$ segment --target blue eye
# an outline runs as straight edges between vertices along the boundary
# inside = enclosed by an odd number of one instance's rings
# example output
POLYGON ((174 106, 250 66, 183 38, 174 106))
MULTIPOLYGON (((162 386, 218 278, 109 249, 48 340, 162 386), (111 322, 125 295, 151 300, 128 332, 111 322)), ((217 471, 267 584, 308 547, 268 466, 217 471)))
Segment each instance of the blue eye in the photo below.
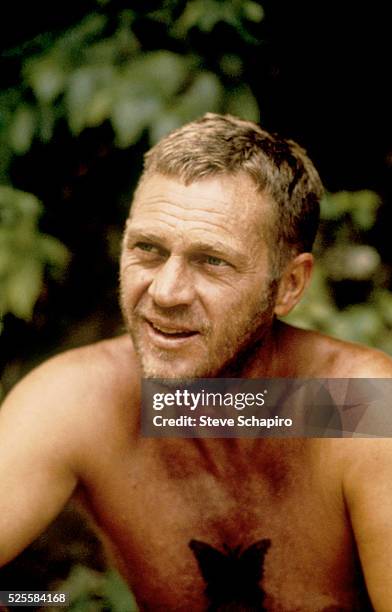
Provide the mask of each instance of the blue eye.
POLYGON ((137 248, 144 251, 151 252, 155 247, 151 244, 140 242, 139 242, 134 246, 137 248))
POLYGON ((212 266, 225 266, 229 265, 226 261, 218 257, 212 256, 206 256, 205 259, 205 263, 212 266))
POLYGON ((163 251, 157 246, 153 244, 149 243, 141 242, 137 242, 134 246, 134 248, 145 253, 151 254, 154 255, 163 255, 163 251))

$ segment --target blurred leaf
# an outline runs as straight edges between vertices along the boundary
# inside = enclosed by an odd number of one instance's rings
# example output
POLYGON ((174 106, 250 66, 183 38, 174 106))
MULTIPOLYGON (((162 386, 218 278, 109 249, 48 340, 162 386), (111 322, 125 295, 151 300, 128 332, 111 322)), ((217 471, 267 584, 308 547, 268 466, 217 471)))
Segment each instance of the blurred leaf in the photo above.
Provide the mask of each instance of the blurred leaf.
POLYGON ((384 330, 384 331, 380 337, 379 337, 375 346, 381 350, 384 351, 390 355, 392 355, 392 331, 390 330, 384 330))
POLYGON ((186 122, 196 118, 207 112, 217 112, 221 109, 221 105, 223 101, 223 87, 215 74, 205 71, 198 73, 186 92, 174 99, 170 105, 159 114, 150 126, 150 139, 151 143, 157 142, 160 138, 171 130, 186 122))
POLYGON ((247 85, 243 84, 226 96, 226 112, 247 120, 258 122, 260 121, 260 115, 257 102, 250 89, 247 85))
POLYGON ((52 236, 41 234, 39 241, 39 254, 43 261, 56 266, 62 267, 66 265, 69 260, 69 255, 68 251, 64 245, 52 236))
POLYGON ((378 308, 379 312, 387 324, 392 328, 392 293, 384 289, 377 289, 372 296, 373 300, 372 300, 378 308))
POLYGON ((13 225, 20 222, 21 218, 30 219, 35 222, 42 210, 42 206, 38 199, 32 194, 14 189, 8 186, 0 185, 0 225, 13 225))
POLYGON ((190 86, 185 93, 174 100, 172 108, 184 121, 188 121, 202 115, 206 112, 216 112, 220 109, 223 99, 223 88, 217 76, 210 72, 204 71, 198 73, 190 86))
POLYGON ((84 67, 75 71, 69 78, 66 95, 66 105, 68 113, 68 121, 72 133, 76 135, 80 133, 86 124, 86 117, 88 113, 87 109, 93 96, 96 85, 96 74, 94 69, 90 67, 84 67))
POLYGON ((104 29, 107 24, 107 18, 105 15, 95 12, 88 15, 77 25, 69 29, 57 39, 53 47, 53 52, 60 56, 65 53, 67 55, 71 52, 80 51, 81 48, 88 45, 92 39, 102 34, 104 29))
POLYGON ((90 100, 86 112, 85 122, 88 127, 97 127, 103 123, 106 119, 110 118, 114 96, 113 95, 113 88, 109 87, 103 87, 97 91, 95 91, 90 100))
POLYGON ((349 192, 343 191, 333 194, 328 193, 321 199, 321 218, 325 220, 336 220, 340 218, 351 209, 351 203, 350 196, 349 192))
POLYGON ((230 53, 231 54, 224 54, 220 61, 220 68, 224 74, 230 77, 240 77, 243 71, 243 63, 241 59, 238 55, 230 53))
POLYGON ((6 296, 8 310, 18 317, 25 320, 31 319, 32 314, 35 303, 40 294, 42 285, 43 273, 42 265, 38 261, 31 259, 25 259, 18 262, 18 267, 14 267, 12 274, 8 276, 4 289, 6 296))
POLYGON ((369 190, 355 191, 355 201, 352 205, 352 214, 354 220, 361 230, 369 230, 374 225, 378 208, 380 204, 380 199, 377 194, 369 190))
POLYGON ((139 44, 137 39, 131 28, 132 17, 129 15, 131 11, 124 11, 118 16, 120 28, 112 36, 98 41, 88 46, 85 50, 86 61, 91 64, 119 65, 129 60, 139 49, 139 44))
POLYGON ((109 609, 113 612, 137 612, 138 608, 135 600, 124 581, 117 572, 112 570, 107 573, 103 591, 108 604, 109 609))
MULTIPOLYGON (((14 255, 10 248, 8 248, 8 244, 4 238, 4 232, 0 231, 0 278, 6 274, 10 269, 13 263, 14 255)), ((1 287, 1 280, 0 285, 1 287)))
POLYGON ((97 98, 103 97, 108 98, 107 102, 109 107, 111 99, 110 91, 117 87, 118 79, 118 73, 114 67, 106 66, 86 66, 75 71, 70 78, 68 82, 68 86, 65 99, 69 125, 73 133, 78 134, 86 127, 89 126, 89 121, 96 121, 96 110, 97 98))
POLYGON ((56 63, 51 55, 45 57, 35 58, 29 61, 26 65, 24 71, 24 77, 33 90, 38 100, 45 104, 52 102, 63 90, 65 83, 66 75, 63 68, 60 63, 56 63))
POLYGON ((246 31, 244 21, 260 22, 263 17, 263 8, 255 2, 240 0, 188 0, 184 11, 175 24, 172 30, 172 35, 179 38, 187 36, 188 32, 193 28, 197 28, 204 33, 210 33, 217 24, 221 22, 228 24, 237 30, 246 41, 250 37, 249 33, 246 31))
POLYGON ((328 274, 331 279, 338 281, 349 279, 360 281, 371 279, 375 273, 381 262, 380 256, 374 247, 367 245, 343 244, 337 244, 326 250, 323 260, 328 274))
POLYGON ((33 109, 29 106, 24 104, 18 107, 9 128, 9 141, 13 150, 17 155, 21 155, 25 153, 29 150, 33 139, 36 126, 36 115, 33 109))
POLYGON ((77 565, 73 567, 71 572, 65 581, 60 584, 58 588, 59 592, 67 592, 69 599, 69 605, 67 609, 73 612, 80 610, 90 610, 89 604, 93 603, 95 596, 101 597, 102 593, 102 586, 103 576, 101 573, 80 565, 77 565))
POLYGON ((251 1, 244 2, 243 10, 245 15, 248 20, 258 23, 261 22, 264 17, 264 12, 263 7, 259 4, 255 2, 251 1))
POLYGON ((42 142, 47 143, 50 141, 53 135, 54 127, 56 118, 54 110, 51 105, 41 105, 39 108, 39 134, 42 142))
POLYGON ((142 132, 158 113, 160 109, 160 102, 155 98, 143 98, 135 99, 129 98, 120 100, 113 104, 111 119, 116 136, 116 144, 120 147, 127 147, 136 142, 142 132))
POLYGON ((31 318, 35 304, 41 292, 43 284, 43 276, 46 265, 52 266, 53 271, 63 269, 69 258, 67 249, 55 238, 41 233, 38 228, 38 220, 42 210, 42 206, 37 198, 31 194, 16 190, 8 186, 0 186, 0 274, 1 318, 9 311, 17 317, 27 320, 31 318))
POLYGON ((177 54, 163 50, 141 54, 130 62, 124 68, 122 75, 124 90, 124 94, 129 92, 134 94, 161 97, 169 100, 171 96, 175 95, 183 86, 192 62, 191 58, 181 56, 177 54))
POLYGON ((370 304, 359 304, 347 308, 336 317, 334 323, 334 333, 337 337, 351 341, 362 342, 368 344, 373 344, 375 339, 379 335, 383 328, 381 317, 370 304))
POLYGON ((225 8, 225 4, 223 1, 220 6, 215 0, 189 0, 186 4, 186 8, 172 30, 174 36, 182 37, 186 36, 190 29, 196 26, 202 31, 206 32, 210 32, 217 22, 221 20, 224 14, 225 8))
POLYGON ((116 571, 110 570, 105 573, 98 572, 86 567, 76 565, 72 570, 68 578, 59 585, 58 590, 69 594, 69 605, 67 609, 70 612, 95 612, 105 610, 109 610, 112 612, 137 612, 138 608, 134 598, 123 580, 116 571))
POLYGON ((165 109, 160 113, 159 113, 155 119, 151 124, 149 128, 149 140, 152 145, 158 142, 162 137, 166 135, 171 131, 181 126, 183 122, 181 118, 174 110, 165 109))
POLYGON ((342 191, 332 194, 326 194, 322 200, 321 205, 321 215, 324 220, 336 220, 342 218, 345 214, 350 213, 353 219, 360 229, 367 230, 374 224, 378 207, 380 203, 379 195, 369 190, 361 190, 352 192, 346 191, 342 191))

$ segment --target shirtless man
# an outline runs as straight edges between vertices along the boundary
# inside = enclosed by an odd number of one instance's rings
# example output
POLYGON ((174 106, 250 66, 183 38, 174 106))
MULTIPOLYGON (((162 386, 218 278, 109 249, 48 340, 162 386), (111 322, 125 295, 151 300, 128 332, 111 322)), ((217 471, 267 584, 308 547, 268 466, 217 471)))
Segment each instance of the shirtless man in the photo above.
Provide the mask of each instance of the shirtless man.
POLYGON ((310 277, 312 266, 311 248, 316 229, 321 183, 312 164, 298 145, 272 137, 257 126, 228 116, 208 115, 167 136, 147 154, 145 171, 137 188, 125 232, 121 262, 121 303, 129 334, 60 355, 37 368, 11 392, 0 413, 0 564, 5 564, 40 534, 73 494, 81 499, 102 531, 123 574, 131 586, 142 611, 262 610, 292 612, 374 610, 392 611, 392 445, 389 439, 162 439, 142 438, 139 431, 141 377, 182 378, 193 377, 391 377, 391 359, 380 352, 286 325, 275 318, 286 315, 300 299, 310 277))

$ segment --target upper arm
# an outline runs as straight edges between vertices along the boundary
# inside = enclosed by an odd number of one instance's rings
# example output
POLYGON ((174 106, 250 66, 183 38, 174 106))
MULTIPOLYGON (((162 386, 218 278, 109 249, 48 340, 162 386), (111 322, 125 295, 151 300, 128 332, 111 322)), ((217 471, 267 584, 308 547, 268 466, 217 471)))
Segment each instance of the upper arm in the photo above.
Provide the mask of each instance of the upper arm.
POLYGON ((73 439, 71 423, 66 409, 66 381, 64 375, 59 375, 58 366, 51 364, 42 367, 30 375, 12 391, 0 410, 0 565, 8 562, 39 535, 61 510, 71 494, 76 484, 76 477, 73 463, 75 443, 73 439))
POLYGON ((346 474, 344 487, 347 504, 368 591, 373 605, 377 612, 389 612, 392 607, 392 439, 371 439, 367 440, 356 440, 353 448, 356 452, 356 456, 346 474))

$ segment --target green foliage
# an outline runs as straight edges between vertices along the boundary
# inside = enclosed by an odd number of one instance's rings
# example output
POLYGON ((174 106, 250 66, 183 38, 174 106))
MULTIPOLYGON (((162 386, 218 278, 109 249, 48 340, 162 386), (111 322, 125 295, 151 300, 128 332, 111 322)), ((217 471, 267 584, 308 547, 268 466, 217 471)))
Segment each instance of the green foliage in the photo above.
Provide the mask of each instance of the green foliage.
POLYGON ((333 194, 327 194, 323 199, 321 205, 321 216, 323 220, 330 221, 338 221, 342 219, 352 219, 352 222, 361 230, 369 230, 375 223, 377 213, 380 203, 378 195, 368 189, 354 192, 343 191, 333 194))
POLYGON ((392 295, 387 289, 390 279, 390 273, 382 263, 377 249, 367 243, 369 232, 373 227, 380 204, 380 198, 373 192, 364 190, 355 192, 344 191, 324 196, 321 207, 321 227, 319 239, 316 245, 316 266, 312 282, 304 299, 287 318, 287 321, 305 328, 318 330, 340 338, 376 346, 392 354, 392 295), (353 289, 353 284, 365 289, 365 300, 359 303, 350 303, 350 293, 353 289), (347 303, 340 309, 333 298, 340 286, 346 285, 345 294, 347 303))
POLYGON ((67 249, 56 239, 39 231, 38 224, 39 217, 42 212, 42 206, 35 196, 14 189, 6 186, 0 186, 0 321, 7 312, 11 312, 16 316, 26 320, 30 319, 35 303, 41 292, 44 280, 44 271, 47 266, 53 275, 67 264, 68 257, 67 249))
MULTIPOLYGON (((69 598, 69 604, 66 609, 70 612, 97 612, 107 610, 111 612, 138 612, 138 607, 134 598, 121 576, 115 571, 110 569, 104 573, 79 565, 75 565, 67 579, 58 586, 56 590, 63 593, 67 593, 69 598)), ((48 608, 48 612, 62 610, 63 608, 54 607, 48 608)))
POLYGON ((28 154, 36 143, 57 143, 56 127, 65 123, 75 139, 85 130, 108 123, 112 126, 115 147, 127 148, 137 143, 146 132, 152 144, 170 130, 209 111, 231 112, 249 119, 259 120, 258 105, 249 87, 241 81, 243 67, 239 56, 217 46, 217 56, 222 58, 220 64, 189 47, 187 38, 196 31, 210 38, 218 26, 222 25, 247 44, 257 43, 248 27, 263 20, 263 10, 258 3, 248 0, 194 0, 184 3, 179 0, 166 0, 157 11, 149 11, 142 7, 114 12, 110 2, 98 2, 96 12, 87 15, 80 23, 57 35, 46 34, 8 53, 20 62, 21 86, 11 88, 0 93, 0 181, 4 186, 1 191, 2 221, 0 252, 0 308, 3 316, 7 311, 26 320, 31 318, 34 305, 43 288, 45 264, 65 266, 65 251, 57 241, 40 233, 37 222, 42 210, 33 195, 22 194, 11 187, 10 169, 14 160, 28 154), (136 33, 143 23, 145 30, 155 25, 164 26, 163 43, 167 47, 145 50, 136 33))
MULTIPOLYGON (((83 566, 75 565, 68 578, 57 587, 58 592, 66 592, 69 597, 69 605, 66 609, 70 612, 96 612, 106 610, 113 612, 137 612, 138 608, 134 598, 125 583, 116 571, 108 570, 104 574, 83 566)), ((61 610, 61 608, 53 608, 52 610, 61 610)))
MULTIPOLYGON (((58 125, 65 126, 76 140, 86 130, 97 129, 105 124, 112 127, 114 146, 125 150, 146 137, 153 144, 170 130, 208 111, 229 112, 248 119, 259 120, 259 106, 247 82, 243 59, 238 46, 229 46, 233 37, 245 47, 255 49, 261 38, 254 35, 254 27, 263 21, 263 7, 257 2, 246 0, 165 0, 154 11, 149 3, 133 3, 129 9, 118 11, 111 0, 100 0, 97 9, 74 26, 58 34, 46 34, 10 53, 20 64, 21 84, 0 93, 0 167, 2 224, 0 238, 0 310, 28 320, 43 288, 45 267, 64 269, 66 258, 65 249, 54 239, 40 233, 37 220, 42 211, 34 196, 21 193, 10 187, 10 169, 14 160, 28 154, 36 143, 58 143, 58 125), (158 32, 157 45, 145 32, 158 32)), ((389 271, 382 265, 376 248, 369 241, 370 231, 374 225, 380 200, 372 191, 330 193, 323 199, 321 238, 317 246, 318 263, 312 285, 305 300, 288 319, 292 322, 392 350, 391 325, 391 298, 388 291, 389 271), (361 303, 341 303, 333 297, 342 285, 350 282, 368 286, 361 303)))
MULTIPOLYGON (((165 2, 160 10, 142 15, 146 21, 171 23, 166 42, 169 48, 173 38, 179 39, 184 46, 179 52, 163 49, 144 51, 133 29, 141 16, 130 10, 119 12, 116 18, 116 28, 112 31, 109 17, 103 12, 88 15, 81 23, 67 31, 37 53, 21 60, 22 87, 5 93, 0 101, 4 119, 2 127, 3 144, 15 155, 26 154, 35 139, 48 142, 53 136, 56 123, 65 118, 72 134, 79 135, 84 129, 98 126, 109 120, 112 124, 118 146, 127 147, 136 143, 145 129, 149 132, 152 141, 161 134, 160 124, 171 127, 192 119, 209 110, 222 111, 232 110, 246 118, 258 120, 258 106, 248 86, 235 84, 226 95, 221 77, 229 78, 228 57, 224 74, 213 74, 205 66, 205 57, 187 49, 185 40, 190 31, 196 29, 209 35, 220 22, 231 28, 245 40, 254 42, 247 28, 247 23, 261 21, 263 14, 261 6, 248 0, 207 0, 191 0, 176 20, 174 15, 181 2, 165 2)), ((236 66, 235 75, 240 77, 241 62, 237 56, 231 55, 231 65, 236 66)))
POLYGON ((197 28, 201 31, 207 33, 211 33, 216 25, 223 22, 233 27, 236 31, 240 32, 242 36, 247 42, 252 43, 258 42, 255 38, 251 36, 246 26, 246 21, 260 22, 264 15, 262 7, 257 3, 252 1, 234 0, 230 2, 218 0, 189 0, 186 5, 185 9, 177 21, 172 29, 172 33, 175 37, 182 38, 186 37, 192 28, 197 28))

